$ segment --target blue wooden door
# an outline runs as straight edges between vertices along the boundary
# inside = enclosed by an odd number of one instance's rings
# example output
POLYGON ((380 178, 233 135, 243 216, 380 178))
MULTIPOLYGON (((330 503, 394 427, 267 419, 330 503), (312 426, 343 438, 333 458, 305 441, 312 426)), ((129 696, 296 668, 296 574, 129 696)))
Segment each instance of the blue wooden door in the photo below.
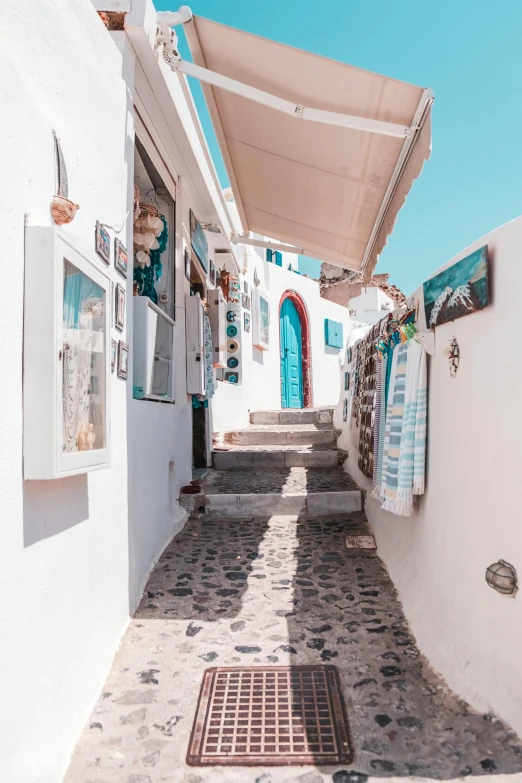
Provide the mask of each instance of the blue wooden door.
POLYGON ((285 299, 280 311, 281 376, 282 408, 303 408, 302 356, 302 346, 301 323, 294 303, 289 299, 285 299))

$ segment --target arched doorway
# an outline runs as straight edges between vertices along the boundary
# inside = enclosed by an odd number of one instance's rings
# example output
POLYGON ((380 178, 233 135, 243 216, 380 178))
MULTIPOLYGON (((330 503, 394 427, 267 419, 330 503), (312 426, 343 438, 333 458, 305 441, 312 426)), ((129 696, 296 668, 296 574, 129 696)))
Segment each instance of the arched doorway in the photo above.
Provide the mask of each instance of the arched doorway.
POLYGON ((310 349, 310 333, 308 315, 303 300, 295 291, 286 291, 281 300, 279 309, 280 321, 280 350, 281 404, 283 408, 302 408, 311 406, 310 349))

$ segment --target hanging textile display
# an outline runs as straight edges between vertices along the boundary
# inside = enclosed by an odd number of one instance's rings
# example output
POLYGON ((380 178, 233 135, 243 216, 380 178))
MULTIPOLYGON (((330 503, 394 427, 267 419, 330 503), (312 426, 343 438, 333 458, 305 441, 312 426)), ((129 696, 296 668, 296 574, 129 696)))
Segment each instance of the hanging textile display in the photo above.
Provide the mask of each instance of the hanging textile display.
POLYGON ((374 421, 374 401, 376 389, 376 352, 373 340, 365 340, 363 351, 363 362, 360 395, 360 414, 359 467, 366 476, 373 477, 373 453, 374 439, 373 435, 374 421))
POLYGON ((390 376, 390 382, 386 415, 382 470, 382 480, 381 497, 384 509, 395 513, 395 503, 397 496, 399 455, 404 415, 404 400, 406 381, 406 372, 408 353, 408 346, 398 346, 393 352, 392 366, 390 376))
POLYGON ((415 310, 409 310, 400 316, 389 314, 374 326, 363 339, 357 342, 351 350, 353 357, 350 370, 351 414, 354 422, 360 429, 358 466, 363 473, 372 479, 372 496, 382 502, 382 508, 398 515, 410 515, 413 508, 413 497, 424 493, 427 404, 427 359, 424 344, 416 335, 415 310))
POLYGON ((379 450, 384 441, 385 405, 386 400, 385 387, 387 356, 377 358, 376 383, 374 423, 373 442, 373 466, 372 487, 374 492, 378 481, 379 461, 379 450))
POLYGON ((360 454, 358 464, 362 472, 369 477, 373 477, 374 469, 374 436, 375 414, 375 399, 377 383, 377 359, 376 340, 380 333, 381 325, 379 321, 358 345, 357 383, 356 396, 356 408, 357 418, 356 423, 360 424, 359 453, 360 454))
POLYGON ((425 478, 426 430, 427 416, 427 363, 426 352, 423 345, 415 339, 411 339, 406 343, 396 348, 393 353, 388 400, 383 451, 381 481, 380 486, 378 475, 374 495, 383 501, 382 508, 398 515, 409 516, 412 512, 414 495, 424 494, 425 478))

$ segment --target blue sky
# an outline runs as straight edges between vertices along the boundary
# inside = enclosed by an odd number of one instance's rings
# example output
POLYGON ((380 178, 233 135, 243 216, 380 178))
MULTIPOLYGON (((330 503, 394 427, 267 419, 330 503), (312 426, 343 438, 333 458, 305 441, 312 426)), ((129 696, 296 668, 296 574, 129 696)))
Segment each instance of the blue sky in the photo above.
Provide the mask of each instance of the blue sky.
MULTIPOLYGON (((522 214, 522 0, 432 0, 426 3, 414 0, 325 0, 318 4, 309 0, 264 0, 261 4, 239 0, 192 0, 192 12, 262 36, 422 86, 429 86, 436 92, 433 113, 433 154, 413 187, 378 264, 378 272, 391 272, 391 281, 409 293, 453 255, 486 232, 522 214)), ((226 186, 228 181, 199 85, 191 84, 221 183, 226 186)), ((174 10, 178 6, 170 0, 155 0, 158 10, 174 10)), ((181 55, 187 57, 188 50, 180 34, 181 55)))

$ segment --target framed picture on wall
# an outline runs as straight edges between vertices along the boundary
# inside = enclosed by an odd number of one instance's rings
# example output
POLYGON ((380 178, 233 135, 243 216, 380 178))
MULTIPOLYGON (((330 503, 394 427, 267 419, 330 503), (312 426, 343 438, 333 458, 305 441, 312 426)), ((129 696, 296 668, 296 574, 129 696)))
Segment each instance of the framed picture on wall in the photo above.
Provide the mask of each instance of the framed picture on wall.
POLYGON ((114 373, 117 357, 117 351, 118 345, 116 340, 112 338, 111 339, 111 373, 114 373))
POLYGON ((126 295, 125 289, 123 285, 119 283, 116 284, 115 301, 115 326, 119 331, 123 331, 125 324, 125 317, 126 295))
POLYGON ((111 290, 110 311, 111 326, 114 327, 115 323, 115 284, 111 280, 111 290))
POLYGON ((129 349, 129 345, 120 340, 118 347, 118 364, 117 373, 118 377, 126 380, 128 376, 128 365, 129 349))
POLYGON ((191 267, 190 252, 188 248, 189 247, 185 247, 184 256, 185 276, 190 282, 191 272, 191 267))
POLYGON ((256 288, 252 293, 253 345, 263 350, 269 350, 269 335, 270 313, 270 305, 268 296, 264 290, 256 288))
POLYGON ((110 264, 110 236, 105 226, 98 221, 96 221, 95 238, 95 248, 96 252, 103 260, 106 264, 110 264))
POLYGON ((209 276, 210 284, 215 287, 216 281, 216 271, 215 266, 212 261, 210 261, 209 268, 209 276))
POLYGON ((245 311, 243 314, 243 319, 244 331, 246 332, 250 332, 251 322, 250 313, 249 313, 245 311))
POLYGON ((126 249, 119 239, 115 238, 114 245, 114 264, 117 270, 126 278, 128 269, 128 257, 126 249))

